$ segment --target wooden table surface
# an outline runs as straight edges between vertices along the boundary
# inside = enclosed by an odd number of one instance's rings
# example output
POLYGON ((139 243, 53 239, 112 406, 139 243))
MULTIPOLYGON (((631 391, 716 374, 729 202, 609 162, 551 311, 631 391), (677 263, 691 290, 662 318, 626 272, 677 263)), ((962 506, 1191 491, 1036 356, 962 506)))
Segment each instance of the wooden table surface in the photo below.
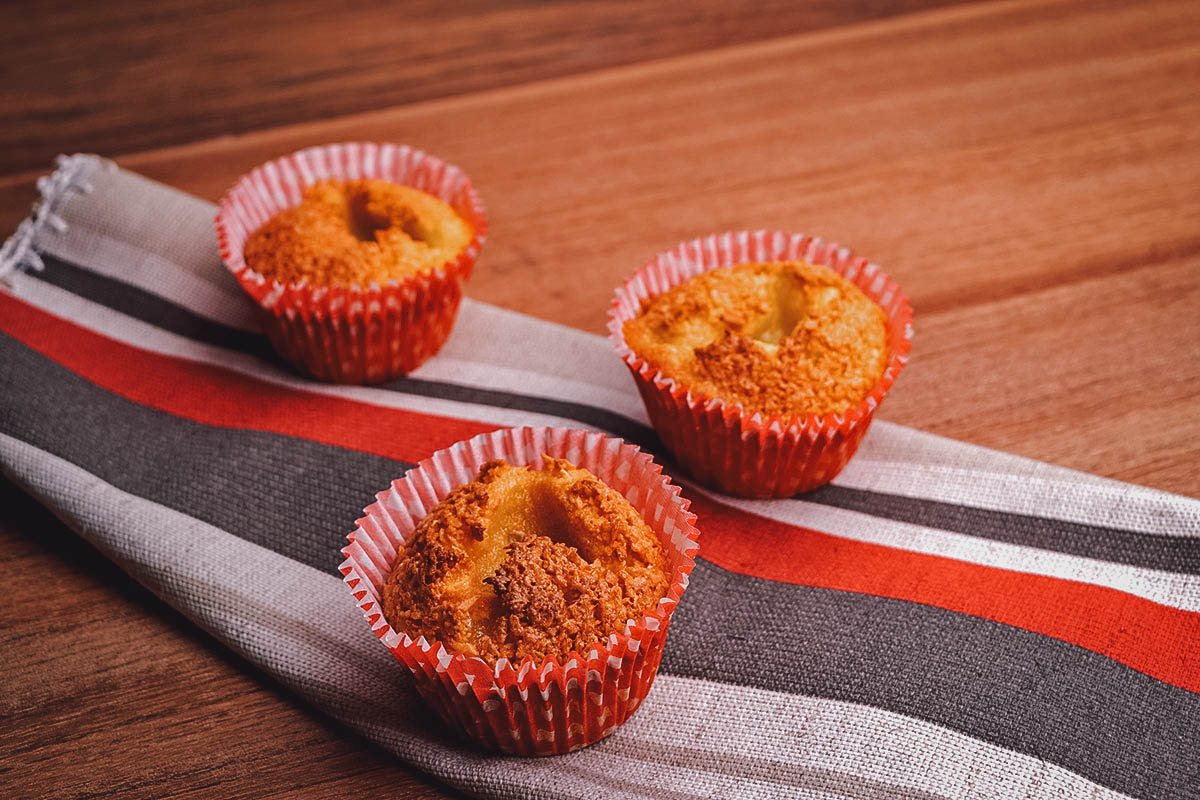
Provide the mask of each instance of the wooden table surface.
MULTIPOLYGON (((884 266, 906 289, 917 313, 914 358, 880 412, 890 421, 1104 475, 1200 498, 1200 5, 1193 2, 921 2, 635 3, 616 0, 538 4, 412 2, 386 7, 357 1, 242 4, 164 0, 113 3, 100 15, 81 2, 1 10, 0 225, 11 230, 33 197, 32 180, 58 151, 97 151, 134 170, 214 201, 248 167, 302 146, 341 140, 386 140, 415 144, 465 167, 487 202, 493 227, 468 295, 599 333, 613 287, 649 256, 685 238, 740 227, 799 230, 842 241, 884 266)), ((448 792, 313 713, 141 589, 8 482, 0 498, 6 602, 0 613, 5 672, 0 680, 0 795, 21 797, 442 797, 448 792), (68 623, 39 617, 46 601, 62 605, 68 623)))

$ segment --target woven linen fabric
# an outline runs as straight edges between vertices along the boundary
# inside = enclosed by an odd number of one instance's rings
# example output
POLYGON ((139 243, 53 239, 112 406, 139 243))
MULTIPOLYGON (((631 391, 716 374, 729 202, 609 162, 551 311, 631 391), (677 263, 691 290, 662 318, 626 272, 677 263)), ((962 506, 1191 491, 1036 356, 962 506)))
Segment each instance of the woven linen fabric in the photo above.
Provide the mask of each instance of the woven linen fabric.
POLYGON ((409 377, 375 388, 306 382, 281 364, 255 325, 251 307, 217 257, 211 205, 88 156, 73 156, 41 184, 46 199, 0 253, 7 289, 0 292, 0 468, 148 588, 313 706, 449 785, 482 797, 903 797, 922 798, 1199 797, 1200 788, 1200 502, 958 443, 882 421, 875 423, 856 458, 832 485, 793 499, 748 502, 701 490, 664 462, 699 516, 701 557, 671 627, 660 674, 645 703, 629 722, 600 744, 565 756, 527 760, 491 755, 450 737, 412 691, 406 672, 373 637, 336 570, 346 535, 374 494, 418 460, 456 441, 503 426, 552 425, 601 430, 637 443, 664 460, 628 373, 605 339, 467 300, 445 350, 409 377), (251 602, 248 584, 267 588, 251 602))

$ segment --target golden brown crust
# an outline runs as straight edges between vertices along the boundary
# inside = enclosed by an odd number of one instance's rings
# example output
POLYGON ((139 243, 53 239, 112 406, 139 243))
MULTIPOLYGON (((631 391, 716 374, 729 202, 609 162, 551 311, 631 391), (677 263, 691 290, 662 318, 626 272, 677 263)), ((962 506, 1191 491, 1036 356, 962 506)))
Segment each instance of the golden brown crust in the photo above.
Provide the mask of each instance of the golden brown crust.
POLYGON ((300 204, 280 212, 248 237, 243 252, 247 266, 269 278, 294 283, 306 280, 317 285, 367 287, 443 266, 466 248, 474 234, 470 226, 447 203, 416 189, 382 180, 371 179, 342 182, 328 180, 308 187, 300 204))
POLYGON ((507 654, 510 642, 514 645, 511 658, 529 655, 537 659, 548 655, 563 656, 571 650, 579 650, 622 628, 626 619, 634 615, 627 612, 620 590, 604 571, 592 568, 574 548, 541 535, 510 544, 507 557, 485 582, 493 588, 498 600, 497 624, 493 637, 503 643, 496 651, 507 654))
POLYGON ((475 480, 454 490, 419 523, 407 543, 401 547, 383 590, 384 616, 397 631, 441 641, 450 649, 489 660, 558 657, 587 648, 623 627, 626 620, 652 611, 668 589, 666 557, 654 532, 623 497, 586 470, 547 456, 542 470, 510 466, 499 460, 486 463, 475 480))
POLYGON ((647 301, 638 317, 624 323, 625 342, 636 354, 690 391, 742 405, 747 411, 777 416, 836 413, 855 406, 869 393, 886 366, 887 328, 884 312, 855 286, 830 269, 801 261, 746 264, 707 271, 647 301))

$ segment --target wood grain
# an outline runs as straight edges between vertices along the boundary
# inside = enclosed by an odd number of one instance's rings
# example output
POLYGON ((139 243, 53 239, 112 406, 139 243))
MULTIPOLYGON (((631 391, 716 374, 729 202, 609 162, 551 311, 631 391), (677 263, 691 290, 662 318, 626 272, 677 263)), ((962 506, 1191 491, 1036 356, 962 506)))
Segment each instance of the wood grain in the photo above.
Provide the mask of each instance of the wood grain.
MULTIPOLYGON (((493 227, 468 295, 599 333, 613 288, 649 256, 685 238, 731 228, 758 227, 816 232, 852 245, 891 271, 912 297, 917 314, 914 358, 881 411, 885 419, 1073 467, 1200 497, 1200 184, 1200 5, 1166 1, 1145 3, 1013 2, 968 5, 714 50, 694 41, 691 55, 516 85, 464 86, 465 93, 333 120, 311 105, 311 122, 123 156, 120 164, 213 200, 242 172, 264 160, 308 144, 349 139, 403 141, 422 146, 467 168, 488 204, 493 227)), ((0 681, 0 737, 20 743, 0 764, 0 795, 62 797, 330 796, 440 796, 389 758, 310 714, 189 626, 9 487, 0 487, 0 526, 10 603, 0 612, 8 670, 0 681), (61 602, 67 616, 47 621, 39 610, 61 602)), ((30 175, 0 179, 0 221, 24 203, 30 175)), ((579 13, 616 13, 620 3, 574 6, 579 13)))
POLYGON ((241 798, 294 797, 295 776, 320 764, 320 779, 309 778, 311 796, 363 796, 430 798, 446 796, 448 790, 396 767, 394 760, 357 736, 311 711, 264 675, 246 665, 136 583, 10 482, 0 477, 0 568, 4 568, 6 602, 0 605, 0 649, 4 652, 6 675, 0 683, 0 741, 5 742, 0 771, 0 795, 9 798, 167 798, 204 797, 241 798))
POLYGON ((167 798, 204 797, 241 798, 294 797, 295 776, 320 765, 320 777, 308 779, 311 796, 444 797, 448 790, 396 768, 394 760, 357 736, 312 712, 265 676, 246 665, 128 577, 9 481, 0 478, 0 567, 4 568, 6 602, 0 605, 0 648, 4 653, 6 675, 0 683, 0 736, 5 752, 0 767, 0 795, 9 798, 167 798))
POLYGON ((203 0, 116 0, 98 8, 82 1, 0 5, 0 167, 0 175, 40 168, 59 152, 89 151, 111 156, 280 125, 344 115, 417 101, 681 54, 949 4, 957 0, 811 0, 807 2, 702 0, 685 3, 618 0, 537 3, 526 0, 447 2, 436 0, 262 0, 252 3, 203 0))
POLYGON ((1200 318, 1194 300, 1200 273, 1200 94, 1200 5, 1173 3, 1065 3, 1011 3, 956 8, 679 58, 129 156, 122 165, 214 200, 241 173, 264 160, 314 142, 359 138, 410 142, 456 162, 470 172, 489 207, 492 230, 468 295, 566 324, 601 333, 613 287, 655 252, 697 235, 738 228, 804 230, 848 244, 884 266, 911 295, 918 319, 913 362, 882 409, 883 419, 1118 478, 1200 497, 1200 394, 1200 318), (1169 296, 1128 292, 1166 282, 1174 274, 1169 296), (1111 307, 1111 316, 1081 329, 1100 307, 1111 307))

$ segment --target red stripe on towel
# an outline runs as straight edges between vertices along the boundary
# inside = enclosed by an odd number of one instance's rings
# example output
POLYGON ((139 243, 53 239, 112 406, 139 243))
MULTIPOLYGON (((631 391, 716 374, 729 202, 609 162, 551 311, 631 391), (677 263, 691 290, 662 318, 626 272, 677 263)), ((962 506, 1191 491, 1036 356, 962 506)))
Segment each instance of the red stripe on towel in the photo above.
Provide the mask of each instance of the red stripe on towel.
MULTIPOLYGON (((704 496, 693 496, 693 508, 699 516, 702 557, 727 570, 763 579, 906 600, 1003 623, 1075 644, 1183 689, 1200 693, 1200 614, 1166 606, 1107 587, 1030 574, 852 540, 767 519, 725 505, 704 496)), ((229 369, 139 349, 94 332, 0 293, 0 325, 11 335, 84 378, 129 400, 209 425, 273 432, 414 463, 451 443, 498 427, 490 424, 387 407, 301 390, 257 379, 229 369)))

